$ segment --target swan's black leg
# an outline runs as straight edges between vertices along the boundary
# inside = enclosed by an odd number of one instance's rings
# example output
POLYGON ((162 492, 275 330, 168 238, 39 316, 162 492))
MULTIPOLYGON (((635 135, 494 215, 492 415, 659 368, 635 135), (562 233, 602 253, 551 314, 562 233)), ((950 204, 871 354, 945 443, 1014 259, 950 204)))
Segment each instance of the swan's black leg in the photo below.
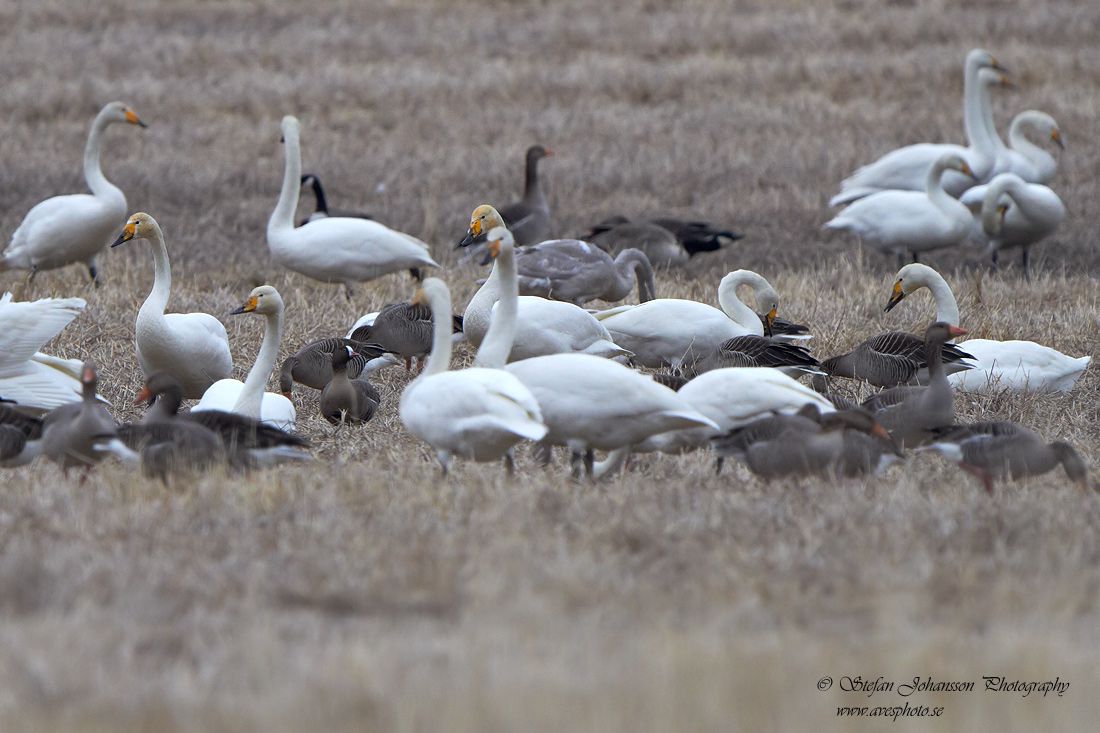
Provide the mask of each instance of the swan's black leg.
POLYGON ((914 263, 918 263, 919 262, 919 258, 918 254, 915 250, 911 255, 913 264, 914 263))
POLYGON ((993 273, 997 271, 998 267, 998 250, 994 247, 991 251, 991 263, 990 272, 993 273))
POLYGON ((570 458, 571 471, 573 478, 580 478, 580 466, 582 459, 582 454, 578 451, 572 451, 570 458))
POLYGON ((588 449, 584 455, 584 463, 585 473, 588 478, 593 478, 594 472, 594 449, 588 449))
POLYGON ((352 298, 354 288, 348 281, 343 284, 346 300, 350 302, 352 298))
POLYGON ((89 264, 88 267, 90 277, 93 284, 97 289, 100 285, 98 278, 98 270, 94 264, 89 264))
POLYGON ((1025 246, 1022 250, 1021 264, 1023 269, 1025 280, 1030 281, 1028 250, 1025 246))
POLYGON ((715 476, 720 475, 724 464, 724 456, 717 456, 715 463, 715 476))
POLYGON ((516 472, 514 459, 510 451, 505 454, 503 461, 506 471, 509 476, 514 476, 516 472))

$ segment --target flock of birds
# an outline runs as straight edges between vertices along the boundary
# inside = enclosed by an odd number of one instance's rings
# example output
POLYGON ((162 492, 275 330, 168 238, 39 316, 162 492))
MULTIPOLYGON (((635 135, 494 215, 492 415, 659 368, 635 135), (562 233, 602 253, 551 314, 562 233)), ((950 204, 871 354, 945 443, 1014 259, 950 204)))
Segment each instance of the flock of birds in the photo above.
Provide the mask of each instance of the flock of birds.
MULTIPOLYGON (((764 478, 811 474, 845 478, 874 474, 915 450, 936 450, 980 478, 989 492, 993 481, 1041 474, 1061 464, 1071 479, 1086 487, 1086 466, 1072 447, 1007 421, 957 425, 953 392, 1070 391, 1090 362, 1030 341, 965 340, 951 288, 935 270, 917 262, 900 267, 886 310, 923 287, 933 295, 937 317, 923 335, 893 332, 870 338, 849 353, 818 361, 803 345, 811 329, 778 318, 779 294, 763 276, 745 269, 727 273, 718 285, 717 305, 656 296, 655 274, 740 238, 707 222, 613 217, 578 239, 550 239, 550 212, 538 178, 538 163, 553 152, 538 144, 527 151, 524 197, 508 207, 477 206, 460 247, 493 269, 461 314, 455 314, 447 285, 423 271, 438 266, 425 243, 358 213, 330 209, 319 178, 301 173, 300 122, 289 115, 280 123, 286 159, 282 187, 266 230, 272 259, 317 281, 342 284, 349 298, 355 284, 407 270, 418 283, 416 298, 363 316, 346 334, 313 341, 282 361, 278 392, 265 392, 282 346, 284 302, 271 285, 255 287, 237 313, 261 314, 267 321, 260 350, 244 383, 233 379, 228 334, 218 319, 206 313, 166 313, 172 281, 167 245, 158 222, 143 212, 127 217, 125 196, 99 170, 103 132, 114 121, 142 125, 132 110, 118 102, 107 105, 94 121, 85 154, 85 176, 92 193, 50 198, 29 211, 0 260, 0 269, 46 270, 82 262, 96 281, 96 258, 105 248, 143 239, 154 258, 154 286, 135 317, 135 348, 145 382, 136 402, 151 405, 139 423, 118 425, 98 395, 95 365, 42 354, 38 349, 81 313, 83 298, 50 298, 18 304, 5 294, 0 307, 0 466, 18 466, 42 455, 65 468, 90 467, 110 455, 164 480, 221 465, 237 471, 314 458, 306 441, 296 434, 295 383, 320 391, 320 413, 333 424, 366 423, 382 409, 382 399, 367 377, 382 368, 419 361, 420 371, 401 391, 398 415, 408 431, 432 447, 445 473, 453 459, 503 462, 513 471, 512 448, 531 440, 545 462, 556 445, 570 450, 574 469, 596 479, 620 467, 631 453, 713 450, 719 471, 728 456, 764 478), (858 405, 830 393, 831 378, 859 379, 885 389, 858 405), (451 370, 453 344, 463 339, 478 350, 471 368, 451 370), (293 219, 303 186, 313 189, 318 210, 296 226, 293 219), (589 311, 591 300, 623 301, 637 287, 639 303, 589 311), (742 285, 752 291, 751 304, 739 298, 742 285), (184 400, 199 400, 189 412, 179 412, 184 400)), ((1059 129, 1047 115, 1025 112, 1013 125, 1011 150, 999 142, 989 110, 990 88, 1005 83, 1004 69, 984 50, 967 55, 965 108, 969 146, 915 145, 889 154, 847 179, 834 203, 848 206, 826 226, 852 229, 887 252, 913 254, 985 234, 993 251, 1015 245, 1026 248, 1053 230, 1065 211, 1044 183, 1057 169, 1053 158, 1022 138, 1023 129, 1044 130, 1060 145, 1059 129)))

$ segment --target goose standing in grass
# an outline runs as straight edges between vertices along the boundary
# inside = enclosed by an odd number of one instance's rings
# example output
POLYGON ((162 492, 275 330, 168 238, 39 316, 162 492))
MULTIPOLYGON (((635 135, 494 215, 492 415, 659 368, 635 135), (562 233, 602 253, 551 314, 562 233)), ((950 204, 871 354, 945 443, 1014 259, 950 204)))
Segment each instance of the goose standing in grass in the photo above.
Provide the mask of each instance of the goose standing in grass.
POLYGON ((0 404, 0 467, 9 468, 28 464, 41 453, 43 426, 42 420, 25 414, 7 404, 0 404))
POLYGON ((95 365, 89 361, 84 364, 81 378, 83 389, 82 402, 60 406, 44 417, 41 451, 51 461, 58 464, 67 475, 68 468, 79 467, 89 469, 111 453, 129 465, 136 465, 138 456, 119 440, 116 423, 105 407, 96 397, 97 379, 95 365))
MULTIPOLYGON (((628 351, 613 342, 607 330, 592 314, 573 304, 531 296, 518 297, 518 315, 516 332, 509 359, 514 361, 556 353, 583 353, 607 358, 629 355, 628 351)), ((488 331, 491 315, 506 285, 497 253, 502 242, 515 245, 511 235, 504 227, 498 227, 501 231, 501 238, 490 241, 488 248, 491 257, 497 258, 489 277, 470 301, 463 316, 463 330, 468 341, 476 347, 480 346, 488 331)), ((478 212, 492 207, 480 207, 475 211, 471 231, 478 222, 478 212)))
POLYGON ((319 281, 343 284, 349 299, 355 283, 368 281, 402 270, 409 270, 418 278, 420 267, 437 267, 424 242, 371 220, 342 217, 326 217, 295 229, 293 218, 299 199, 301 166, 298 120, 290 115, 281 120, 285 149, 285 169, 281 193, 267 226, 267 244, 272 257, 284 267, 319 281))
POLYGON ((365 379, 349 379, 348 369, 349 363, 355 353, 350 346, 344 346, 334 350, 331 355, 332 380, 322 389, 320 397, 320 410, 323 417, 333 424, 368 422, 374 415, 381 401, 378 390, 365 379))
POLYGON ((73 263, 85 263, 93 282, 98 285, 96 257, 126 221, 127 205, 123 192, 107 180, 99 166, 103 135, 110 124, 121 122, 146 127, 128 107, 120 102, 113 102, 106 105, 95 118, 87 142, 84 155, 84 176, 91 193, 59 196, 42 201, 30 210, 12 236, 11 243, 0 258, 0 272, 14 269, 29 270, 31 281, 38 271, 60 268, 73 263))
POLYGON ((65 404, 81 401, 83 388, 81 382, 82 362, 49 356, 36 351, 52 339, 79 314, 86 304, 82 298, 49 298, 28 302, 12 302, 12 293, 5 293, 0 299, 0 396, 19 405, 21 409, 43 413, 65 404))
POLYGON ((135 329, 137 358, 146 379, 157 371, 167 371, 181 383, 185 399, 200 398, 215 381, 227 378, 232 375, 232 360, 226 330, 219 320, 207 313, 165 314, 171 288, 171 270, 163 234, 157 222, 147 214, 139 212, 130 217, 112 248, 134 239, 145 239, 151 247, 154 260, 154 283, 149 295, 138 312, 135 329))
POLYGON ((1028 273, 1028 248, 1053 233, 1065 218, 1065 207, 1056 193, 1042 184, 1029 183, 1014 173, 1000 173, 987 184, 966 191, 959 201, 970 207, 980 207, 980 220, 983 231, 988 240, 993 264, 996 268, 999 250, 1021 247, 1021 265, 1026 277, 1028 273))
MULTIPOLYGON (((1016 340, 970 339, 959 345, 970 355, 975 367, 966 371, 951 375, 949 380, 954 388, 967 392, 994 393, 1002 391, 1025 392, 1069 392, 1087 368, 1091 360, 1090 356, 1075 358, 1032 341, 1016 340)), ((889 311, 910 294, 922 288, 928 288, 935 302, 938 320, 954 325, 959 323, 958 307, 950 287, 939 273, 925 265, 911 264, 904 267, 898 272, 891 297, 885 309, 889 311)))
POLYGON ((255 313, 266 317, 266 326, 259 352, 245 382, 230 378, 219 380, 207 390, 192 411, 217 410, 239 414, 277 428, 289 431, 295 429, 296 415, 293 403, 281 394, 269 393, 264 390, 275 365, 282 338, 284 311, 283 301, 275 287, 264 285, 253 289, 244 304, 229 314, 255 313))
POLYGON ((901 265, 910 253, 915 260, 919 252, 957 245, 968 237, 972 229, 972 215, 967 207, 944 190, 941 179, 945 171, 954 170, 975 178, 967 162, 955 154, 947 153, 936 161, 927 171, 926 186, 923 192, 897 190, 880 191, 855 201, 824 225, 826 229, 849 230, 858 236, 861 242, 865 242, 886 254, 896 254, 901 265))
POLYGON ((606 327, 615 343, 633 353, 632 362, 645 366, 657 368, 668 365, 677 369, 717 350, 724 342, 736 337, 750 335, 762 337, 766 327, 755 311, 740 301, 736 292, 739 285, 747 285, 753 288, 758 304, 766 304, 768 320, 774 318, 779 296, 763 277, 752 271, 739 270, 727 274, 719 284, 717 297, 721 310, 699 302, 680 299, 656 299, 637 305, 622 306, 595 313, 595 317, 606 327))
MULTIPOLYGON (((997 132, 986 129, 985 112, 991 116, 990 88, 996 84, 1010 86, 1001 72, 1006 71, 986 50, 976 49, 968 53, 964 67, 963 112, 968 147, 951 144, 924 143, 902 147, 883 156, 873 163, 861 167, 841 184, 841 192, 830 200, 829 206, 841 206, 883 190, 924 190, 928 169, 946 154, 954 154, 964 159, 969 167, 980 180, 987 180, 992 174, 997 155, 994 138, 997 132)), ((957 196, 979 181, 948 173, 944 178, 943 186, 951 196, 957 196)))
POLYGON ((925 349, 928 356, 930 377, 927 386, 902 386, 890 388, 873 396, 861 406, 873 411, 877 422, 891 434, 901 447, 911 447, 925 443, 934 437, 936 428, 955 424, 954 394, 943 366, 942 354, 944 345, 951 339, 965 335, 966 331, 950 324, 938 321, 930 325, 926 332, 925 349))
POLYGON ((579 240, 548 240, 517 252, 516 259, 520 294, 558 300, 581 306, 590 301, 599 299, 608 302, 615 302, 625 299, 637 282, 639 302, 647 302, 655 297, 653 270, 646 255, 637 249, 624 249, 613 259, 605 251, 579 240))
POLYGON ((935 442, 919 450, 937 452, 956 463, 964 470, 979 478, 987 492, 992 494, 994 480, 1005 479, 1014 481, 1031 476, 1043 475, 1061 464, 1069 478, 1083 489, 1087 489, 1087 467, 1075 449, 1064 441, 1047 442, 1033 431, 1013 423, 995 422, 960 426, 937 438, 935 442))
POLYGON ((526 152, 525 178, 524 191, 521 200, 503 207, 499 210, 504 224, 511 231, 518 246, 527 246, 536 244, 550 238, 550 215, 548 203, 543 192, 538 174, 538 163, 541 159, 553 155, 553 151, 541 145, 532 145, 526 152))
POLYGON ((375 219, 372 215, 340 208, 329 208, 326 196, 319 177, 314 174, 303 174, 300 180, 302 186, 309 185, 315 197, 315 210, 299 222, 299 226, 324 218, 333 217, 348 218, 375 219))
POLYGON ((347 374, 350 379, 355 379, 362 374, 374 372, 386 366, 390 366, 400 363, 397 357, 375 345, 365 344, 346 338, 328 338, 312 342, 285 359, 280 370, 280 391, 284 397, 290 398, 295 382, 317 390, 323 389, 332 379, 333 374, 331 354, 340 348, 346 346, 354 349, 354 355, 347 364, 347 374))
MULTIPOLYGON (((414 302, 426 301, 431 309, 435 325, 432 348, 424 371, 405 387, 400 399, 399 416, 407 430, 433 447, 445 475, 454 456, 481 462, 503 459, 512 471, 511 450, 521 440, 541 440, 547 432, 538 404, 528 389, 514 377, 498 368, 475 368, 449 372, 452 343, 447 327, 451 321, 451 303, 449 291, 441 280, 431 278, 424 280, 414 302)), ((516 319, 514 289, 496 313, 493 324, 485 338, 485 362, 494 366, 506 360, 516 319)))

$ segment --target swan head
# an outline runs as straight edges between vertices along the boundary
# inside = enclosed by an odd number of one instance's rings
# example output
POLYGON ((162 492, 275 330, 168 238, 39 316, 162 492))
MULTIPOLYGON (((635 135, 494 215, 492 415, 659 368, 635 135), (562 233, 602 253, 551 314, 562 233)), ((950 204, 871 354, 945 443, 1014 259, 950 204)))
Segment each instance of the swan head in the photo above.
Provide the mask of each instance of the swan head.
POLYGON ((1010 138, 1022 131, 1021 128, 1026 128, 1042 136, 1046 136, 1063 150, 1064 144, 1057 122, 1048 114, 1037 110, 1026 110, 1015 117, 1010 127, 1010 138))
POLYGON ((1017 87, 1005 73, 989 68, 982 68, 978 75, 978 81, 981 86, 986 87, 999 87, 1011 90, 1015 90, 1017 87))
POLYGON ((897 273, 891 296, 883 312, 888 312, 896 306, 908 295, 923 287, 928 285, 928 266, 918 263, 911 263, 901 268, 897 273))
POLYGON ((230 312, 230 314, 255 313, 266 315, 283 311, 283 302, 277 290, 273 286, 263 285, 253 289, 245 303, 240 307, 230 312))
POLYGON ((299 138, 300 124, 298 120, 294 116, 288 115, 283 117, 281 124, 282 137, 280 141, 284 143, 290 140, 297 142, 299 138))
POLYGON ((978 180, 978 178, 965 160, 960 156, 953 154, 946 154, 939 159, 938 164, 942 171, 953 170, 963 174, 974 180, 978 180))
POLYGON ((496 227, 504 227, 505 223, 495 208, 489 205, 480 205, 473 211, 467 234, 459 243, 457 247, 466 247, 478 243, 484 239, 484 234, 496 227))
POLYGON ((138 212, 129 217, 119 237, 111 244, 112 248, 134 239, 153 239, 159 231, 159 225, 151 216, 143 212, 138 212))
POLYGON ((108 104, 102 109, 99 115, 100 119, 110 123, 117 122, 123 122, 136 125, 143 128, 148 126, 137 117, 137 115, 126 104, 116 101, 108 104))
POLYGON ((434 308, 435 304, 445 305, 444 311, 450 312, 450 295, 449 290, 444 282, 438 278, 427 278, 421 282, 412 301, 412 305, 418 305, 425 302, 430 306, 434 308))
POLYGON ((487 234, 486 256, 480 264, 485 265, 499 257, 502 252, 511 253, 514 248, 514 238, 510 231, 504 226, 495 226, 487 234))
POLYGON ((1008 73, 1008 69, 997 61, 997 59, 987 50, 978 48, 970 51, 967 56, 966 63, 967 66, 975 66, 979 68, 987 67, 1008 73))

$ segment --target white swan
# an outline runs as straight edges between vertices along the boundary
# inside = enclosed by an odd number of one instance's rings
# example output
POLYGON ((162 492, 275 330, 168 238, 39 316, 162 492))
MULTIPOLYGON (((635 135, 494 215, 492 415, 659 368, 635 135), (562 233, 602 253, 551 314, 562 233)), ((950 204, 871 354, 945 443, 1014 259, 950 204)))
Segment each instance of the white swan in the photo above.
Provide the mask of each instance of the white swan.
POLYGON ((1029 183, 1014 173, 1001 173, 988 183, 966 191, 959 200, 972 209, 978 208, 978 215, 984 235, 988 240, 994 265, 997 265, 998 250, 1017 247, 1022 249, 1021 265, 1026 274, 1028 262, 1028 248, 1055 231, 1065 217, 1065 207, 1056 193, 1042 184, 1029 183))
POLYGON ((949 169, 974 177, 970 167, 961 157, 948 153, 936 161, 927 172, 924 192, 898 190, 880 191, 852 203, 823 226, 828 229, 849 230, 865 242, 886 254, 895 253, 903 263, 906 255, 956 245, 968 237, 972 230, 973 215, 966 206, 946 193, 941 183, 942 174, 949 169))
POLYGON ((87 142, 84 155, 84 173, 86 182, 92 194, 77 194, 53 197, 39 203, 30 210, 12 236, 11 243, 0 259, 0 272, 15 269, 29 270, 31 280, 38 271, 59 268, 78 261, 85 264, 93 281, 98 283, 95 257, 109 242, 126 220, 127 206, 124 193, 106 179, 100 167, 100 155, 103 134, 110 123, 123 122, 146 127, 129 108, 120 102, 113 102, 106 105, 95 118, 87 142))
POLYGON ((828 399, 775 369, 755 367, 732 367, 709 371, 691 380, 676 393, 693 408, 713 421, 718 428, 697 427, 656 435, 634 448, 638 452, 657 450, 668 453, 687 451, 706 446, 710 439, 760 418, 773 414, 793 414, 809 402, 815 404, 821 413, 834 412, 835 408, 828 399))
POLYGON ((656 299, 637 305, 628 305, 596 312, 595 316, 607 329, 615 343, 632 352, 631 362, 654 368, 669 365, 675 368, 711 353, 728 339, 746 335, 764 336, 764 325, 755 311, 740 301, 735 290, 742 284, 753 288, 759 306, 768 309, 767 320, 774 318, 778 300, 775 290, 761 275, 747 270, 737 270, 726 275, 719 284, 717 297, 721 310, 700 302, 681 299, 656 299))
MULTIPOLYGON (((1004 71, 991 54, 983 49, 974 49, 967 56, 964 68, 964 90, 963 95, 964 125, 969 147, 950 144, 923 143, 900 148, 859 169, 841 184, 841 193, 830 199, 829 206, 843 205, 879 191, 894 189, 921 191, 923 187, 929 167, 946 153, 953 153, 962 157, 981 180, 987 180, 993 169, 997 151, 985 124, 985 111, 991 110, 990 89, 993 85, 1008 85, 1007 79, 996 70, 1004 71)), ((944 188, 954 197, 975 184, 974 180, 950 174, 944 181, 944 188)))
POLYGON ((165 314, 171 287, 170 265, 162 231, 157 222, 148 214, 140 212, 130 217, 112 248, 133 239, 146 239, 151 246, 154 260, 154 283, 149 295, 140 309, 136 320, 135 335, 137 358, 146 380, 159 371, 167 372, 182 385, 184 399, 199 398, 217 380, 229 377, 232 372, 232 360, 226 330, 219 320, 207 313, 165 314))
POLYGON ((996 151, 996 161, 990 175, 993 176, 1007 172, 1015 173, 1029 183, 1047 183, 1052 179, 1058 168, 1058 160, 1047 151, 1031 142, 1024 133, 1029 130, 1056 143, 1060 149, 1064 149, 1064 145, 1058 125, 1050 115, 1036 110, 1027 110, 1015 116, 1009 128, 1009 146, 1005 146, 995 129, 991 110, 988 110, 985 117, 996 151))
POLYGON ((363 282, 406 269, 418 275, 420 266, 438 267, 429 254, 427 244, 411 236, 391 229, 374 220, 340 217, 322 218, 295 229, 293 218, 299 197, 301 166, 298 120, 290 115, 282 119, 282 129, 285 146, 285 172, 280 196, 268 223, 267 240, 269 251, 277 262, 287 268, 319 281, 343 284, 349 296, 355 282, 363 282))
MULTIPOLYGON (((1054 349, 1031 341, 1017 340, 1002 341, 987 339, 970 339, 960 343, 960 347, 973 356, 977 366, 973 369, 949 375, 948 379, 954 389, 971 392, 994 393, 1002 391, 1023 392, 1069 392, 1091 362, 1090 356, 1076 358, 1068 356, 1054 349)), ((937 311, 936 320, 959 326, 959 315, 956 301, 948 285, 941 275, 931 268, 920 264, 909 264, 898 272, 892 295, 886 309, 890 310, 909 294, 923 287, 928 288, 934 299, 937 311)))
MULTIPOLYGON (((531 296, 518 297, 518 322, 514 341, 509 358, 514 361, 556 353, 582 353, 604 357, 626 356, 629 352, 614 343, 607 330, 592 314, 573 304, 531 296)), ((503 284, 498 260, 488 278, 469 303, 463 317, 463 331, 468 341, 476 347, 480 345, 488 330, 491 314, 501 295, 503 284)), ((514 243, 509 232, 505 230, 497 245, 505 241, 514 243)), ((474 221, 478 223, 478 211, 492 208, 484 205, 474 212, 474 221)), ((493 228, 504 228, 498 222, 493 228)))
MULTIPOLYGON (((538 403, 527 388, 511 375, 496 368, 475 368, 448 372, 452 348, 449 328, 452 319, 450 295, 445 283, 435 278, 424 280, 414 302, 426 300, 432 310, 434 325, 433 346, 424 371, 403 390, 398 413, 407 430, 433 447, 445 474, 454 455, 481 462, 507 458, 511 468, 510 451, 514 445, 524 439, 541 440, 546 433, 538 403)), ((497 310, 493 326, 486 338, 483 362, 498 363, 507 358, 508 332, 515 328, 514 288, 497 310)))
POLYGON ((266 326, 261 346, 254 363, 244 383, 234 379, 222 379, 212 385, 192 411, 215 410, 239 414, 286 431, 294 430, 296 422, 296 413, 292 402, 286 396, 263 391, 275 366, 282 338, 284 305, 276 288, 264 285, 253 289, 244 305, 230 314, 255 313, 266 316, 266 326))
POLYGON ((25 410, 42 413, 65 404, 79 402, 82 398, 83 386, 81 380, 82 362, 57 358, 36 352, 42 345, 53 338, 80 313, 87 303, 81 298, 56 299, 50 298, 27 302, 12 302, 12 293, 5 293, 0 299, 0 398, 13 401, 25 410))

